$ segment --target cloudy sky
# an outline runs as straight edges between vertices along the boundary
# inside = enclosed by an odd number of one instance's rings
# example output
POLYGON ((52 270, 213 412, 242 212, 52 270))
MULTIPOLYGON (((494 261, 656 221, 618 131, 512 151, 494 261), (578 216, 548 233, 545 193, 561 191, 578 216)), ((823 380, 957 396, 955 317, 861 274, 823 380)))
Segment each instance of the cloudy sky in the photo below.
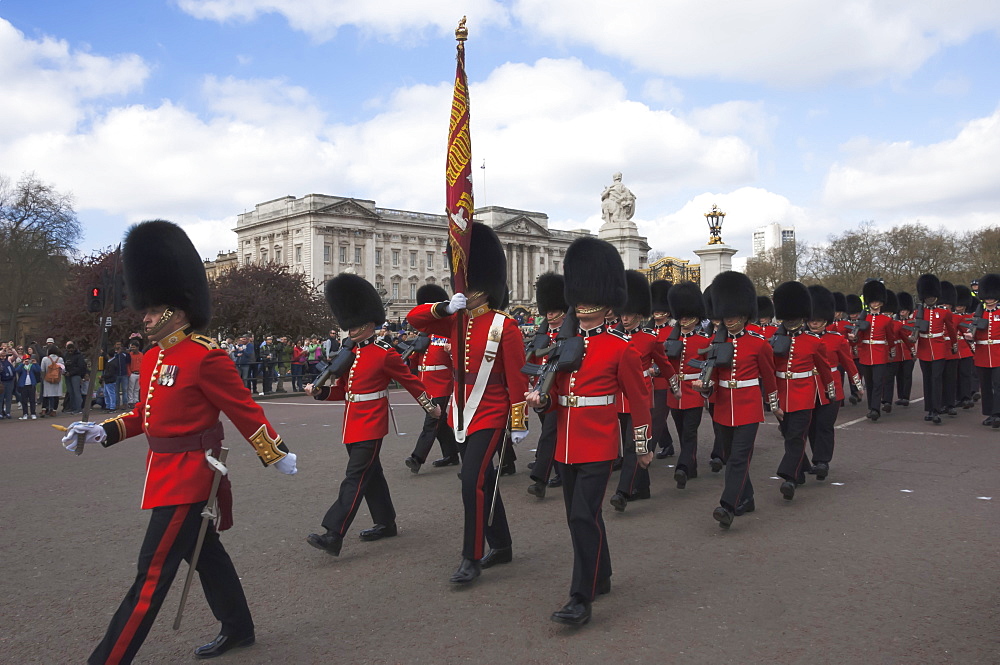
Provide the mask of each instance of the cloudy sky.
POLYGON ((318 193, 375 200, 379 206, 425 212, 443 212, 445 147, 454 69, 454 27, 467 14, 476 203, 545 212, 554 228, 598 228, 600 192, 617 170, 638 198, 635 219, 655 250, 687 259, 708 238, 703 215, 715 203, 727 213, 723 238, 747 255, 753 227, 772 222, 796 225, 799 237, 815 243, 868 219, 881 226, 914 221, 961 230, 1000 223, 1000 8, 996 0, 847 0, 831 3, 812 0, 631 0, 625 3, 590 0, 168 0, 36 1, 0 0, 0 173, 14 179, 27 171, 74 195, 88 250, 115 244, 130 222, 160 216, 183 224, 206 258, 235 247, 235 216, 269 199, 318 193))

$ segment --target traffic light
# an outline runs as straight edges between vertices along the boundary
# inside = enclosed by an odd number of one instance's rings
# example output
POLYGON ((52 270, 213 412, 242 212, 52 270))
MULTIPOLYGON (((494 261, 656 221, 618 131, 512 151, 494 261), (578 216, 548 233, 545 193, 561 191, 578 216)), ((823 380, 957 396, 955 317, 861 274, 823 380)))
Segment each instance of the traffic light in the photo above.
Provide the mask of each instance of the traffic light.
POLYGON ((99 313, 103 311, 104 307, 104 292, 102 288, 94 285, 89 291, 88 298, 88 312, 95 313, 99 313))
POLYGON ((127 294, 125 286, 123 271, 119 270, 115 275, 113 293, 113 311, 117 312, 121 311, 127 307, 127 294))

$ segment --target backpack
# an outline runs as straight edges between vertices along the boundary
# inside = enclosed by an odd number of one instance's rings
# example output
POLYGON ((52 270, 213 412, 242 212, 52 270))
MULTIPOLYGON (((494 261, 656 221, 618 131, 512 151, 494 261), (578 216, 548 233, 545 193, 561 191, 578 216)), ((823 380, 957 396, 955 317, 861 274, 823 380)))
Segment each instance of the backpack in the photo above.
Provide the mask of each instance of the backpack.
POLYGON ((14 372, 13 365, 5 361, 0 368, 0 381, 8 382, 9 381, 13 381, 15 377, 14 372))
POLYGON ((50 364, 46 370, 44 377, 44 382, 52 384, 57 384, 61 382, 62 373, 58 363, 49 358, 50 360, 50 364))

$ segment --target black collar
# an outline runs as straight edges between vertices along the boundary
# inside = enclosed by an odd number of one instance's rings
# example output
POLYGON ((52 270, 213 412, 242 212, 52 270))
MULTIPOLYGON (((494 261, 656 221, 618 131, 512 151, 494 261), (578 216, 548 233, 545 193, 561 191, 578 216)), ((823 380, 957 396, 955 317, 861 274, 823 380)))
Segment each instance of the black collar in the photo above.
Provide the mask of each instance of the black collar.
POLYGON ((581 328, 579 332, 579 335, 585 338, 588 338, 605 332, 605 325, 600 325, 596 327, 589 330, 584 330, 581 328))
POLYGON ((355 348, 362 348, 375 342, 375 334, 363 341, 355 343, 355 348))

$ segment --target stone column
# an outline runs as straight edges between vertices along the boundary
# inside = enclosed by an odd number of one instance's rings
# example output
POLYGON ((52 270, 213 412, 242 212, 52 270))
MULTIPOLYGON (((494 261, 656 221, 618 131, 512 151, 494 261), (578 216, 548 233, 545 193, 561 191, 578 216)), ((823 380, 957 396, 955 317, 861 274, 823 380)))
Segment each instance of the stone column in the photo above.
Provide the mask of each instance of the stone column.
POLYGON ((708 245, 693 251, 701 260, 700 275, 701 288, 703 292, 711 283, 715 276, 721 273, 732 269, 732 257, 738 250, 733 247, 723 244, 717 245, 708 245))

